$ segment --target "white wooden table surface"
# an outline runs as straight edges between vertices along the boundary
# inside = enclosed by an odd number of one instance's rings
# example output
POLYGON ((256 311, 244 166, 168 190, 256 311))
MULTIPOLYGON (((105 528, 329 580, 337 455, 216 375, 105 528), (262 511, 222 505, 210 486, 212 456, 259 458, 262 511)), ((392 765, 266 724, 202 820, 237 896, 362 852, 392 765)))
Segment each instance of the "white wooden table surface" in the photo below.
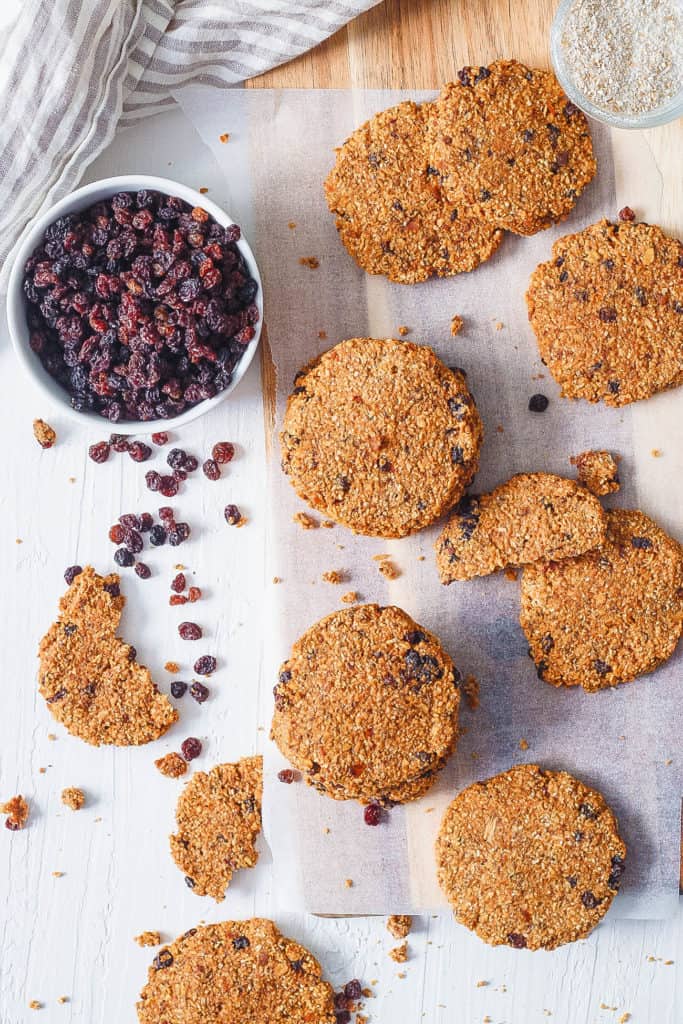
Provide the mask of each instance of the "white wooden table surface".
MULTIPOLYGON (((123 570, 123 591, 129 599, 121 631, 164 687, 170 679, 163 667, 166 660, 179 660, 185 673, 197 654, 176 636, 175 625, 184 616, 198 619, 207 638, 198 645, 220 658, 210 700, 201 707, 184 698, 181 722, 156 745, 128 750, 90 749, 54 723, 36 689, 36 650, 39 638, 53 619, 66 565, 89 562, 108 572, 114 565, 107 530, 120 513, 156 508, 143 480, 145 469, 121 455, 98 467, 87 458, 87 446, 102 435, 75 426, 46 405, 21 376, 11 351, 3 318, 0 340, 0 555, 4 572, 0 601, 0 649, 3 659, 0 725, 0 799, 21 791, 31 802, 30 828, 15 834, 0 828, 0 1024, 24 1021, 95 1024, 135 1024, 135 1002, 154 952, 136 947, 132 937, 145 929, 159 929, 167 941, 194 924, 253 914, 256 893, 271 895, 268 851, 254 871, 238 873, 223 904, 192 896, 170 859, 167 841, 180 784, 161 777, 151 762, 189 735, 201 736, 206 748, 197 768, 248 754, 265 741, 270 680, 259 681, 264 587, 269 577, 265 548, 264 435, 258 359, 231 401, 174 437, 178 443, 201 457, 216 439, 234 440, 240 453, 220 483, 198 478, 172 503, 193 528, 192 539, 180 549, 158 548, 148 559, 155 577, 144 582, 123 570), (168 606, 169 583, 178 560, 190 568, 206 597, 189 616, 168 606), (35 416, 48 418, 59 434, 57 447, 42 453, 31 435, 35 416), (76 815, 60 804, 60 791, 69 784, 85 788, 88 805, 76 815), (222 507, 235 501, 250 521, 239 531, 224 526, 222 507), (43 1004, 39 1011, 28 1009, 31 999, 43 1004)), ((549 954, 488 948, 445 915, 416 920, 407 965, 397 965, 386 956, 393 943, 380 919, 326 920, 293 915, 277 917, 280 927, 313 949, 334 985, 358 976, 375 991, 366 1011, 377 1024, 473 1024, 489 1019, 494 1024, 614 1022, 629 1013, 634 1024, 679 1024, 683 1018, 683 912, 664 922, 607 922, 587 940, 549 954)), ((87 179, 131 171, 165 174, 194 186, 206 186, 220 204, 222 183, 211 157, 179 111, 123 134, 88 172, 87 179)))

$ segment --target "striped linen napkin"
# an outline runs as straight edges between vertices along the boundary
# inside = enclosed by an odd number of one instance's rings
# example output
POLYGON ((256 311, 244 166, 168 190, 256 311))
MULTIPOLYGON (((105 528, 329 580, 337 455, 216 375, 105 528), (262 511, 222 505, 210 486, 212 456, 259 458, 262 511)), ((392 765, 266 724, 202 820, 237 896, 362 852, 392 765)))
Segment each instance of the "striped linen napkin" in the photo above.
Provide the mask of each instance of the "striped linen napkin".
POLYGON ((110 142, 116 129, 173 105, 171 93, 194 81, 223 87, 234 85, 287 61, 316 45, 378 0, 19 0, 17 15, 4 31, 0 54, 0 102, 4 111, 0 139, 0 291, 5 291, 11 253, 28 222, 76 186, 85 169, 110 142))

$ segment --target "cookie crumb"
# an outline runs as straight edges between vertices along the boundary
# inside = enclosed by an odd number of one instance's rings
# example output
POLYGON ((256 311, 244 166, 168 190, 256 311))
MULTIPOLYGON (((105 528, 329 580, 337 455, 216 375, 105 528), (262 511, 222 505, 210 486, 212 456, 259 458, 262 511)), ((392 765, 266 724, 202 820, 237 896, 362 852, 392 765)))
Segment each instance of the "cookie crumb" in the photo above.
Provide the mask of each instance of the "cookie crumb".
POLYGON ((365 1015, 357 1013, 356 1016, 356 1024, 367 1024, 369 1018, 365 1015))
POLYGON ((219 141, 223 144, 227 143, 229 141, 230 137, 230 133, 222 133, 219 137, 219 141))
POLYGON ((170 752, 154 761, 155 766, 162 775, 172 778, 178 778, 185 774, 187 770, 187 763, 177 752, 170 752))
POLYGON ((631 1018, 631 1014, 628 1012, 624 1012, 618 1020, 618 1024, 626 1024, 631 1018))
POLYGON ((134 937, 134 941, 141 947, 151 947, 161 945, 161 937, 159 931, 154 931, 148 930, 134 937))
POLYGON ((61 996, 57 998, 57 1002, 61 1005, 67 1004, 69 1000, 67 996, 61 996))
POLYGON ((289 221, 288 223, 288 227, 291 231, 292 230, 296 228, 296 222, 292 221, 289 221))
POLYGON ((399 336, 404 337, 410 333, 410 328, 404 325, 398 326, 398 332, 399 336))
POLYGON ((616 461, 608 451, 601 450, 597 451, 586 451, 570 458, 570 463, 577 468, 577 481, 584 486, 595 495, 601 496, 618 491, 620 486, 616 461))
POLYGON ((58 739, 57 738, 56 734, 52 733, 48 733, 46 738, 50 741, 55 741, 58 739))
POLYGON ((496 331, 500 331, 503 329, 504 325, 502 322, 498 321, 495 323, 495 327, 496 331))
POLYGON ((60 871, 53 871, 52 873, 52 877, 59 878, 63 877, 64 876, 64 872, 60 871))
POLYGON ((293 514, 293 521, 297 523, 304 529, 307 530, 318 528, 320 522, 312 516, 305 512, 300 511, 293 514))
POLYGON ((381 575, 390 580, 393 580, 399 577, 401 573, 394 563, 388 559, 383 559, 377 568, 381 575))
POLYGON ((272 580, 273 585, 274 584, 278 584, 282 582, 282 578, 277 576, 274 576, 272 580))
POLYGON ((481 988, 481 987, 485 987, 489 985, 489 982, 486 980, 480 980, 476 982, 476 987, 481 988))
POLYGON ((7 815, 5 825, 11 831, 16 831, 24 828, 28 819, 29 813, 29 807, 27 802, 22 795, 15 795, 7 802, 0 804, 0 813, 7 815))
POLYGON ((336 585, 340 584, 346 580, 346 574, 340 570, 330 570, 322 573, 322 578, 325 582, 336 585))
POLYGON ((85 802, 85 796, 82 790, 77 787, 66 787, 61 794, 61 802, 72 810, 77 811, 83 807, 85 802))
POLYGON ((405 963, 408 959, 408 946, 407 941, 404 941, 389 951, 389 957, 397 963, 405 963))
POLYGON ((180 666, 177 662, 171 661, 167 661, 164 666, 166 671, 171 674, 177 674, 180 670, 180 666))
POLYGON ((54 446, 57 436, 55 430, 43 420, 38 418, 33 421, 33 433, 36 440, 43 449, 49 449, 54 446))
POLYGON ((321 329, 318 333, 318 338, 321 340, 326 340, 327 338, 327 332, 321 329))
POLYGON ((386 925, 387 929, 392 936, 397 939, 405 939, 410 932, 412 925, 412 917, 409 915, 390 915, 387 919, 386 925))
POLYGON ((313 270, 319 268, 319 261, 316 257, 311 256, 307 257, 299 257, 299 264, 313 270))
POLYGON ((208 187, 200 187, 198 190, 200 194, 207 194, 209 190, 208 187))
POLYGON ((454 315, 451 319, 450 330, 451 335, 456 336, 460 333, 464 325, 464 322, 462 317, 458 315, 454 315))
POLYGON ((462 685, 462 690, 464 694, 469 710, 474 711, 480 706, 479 685, 478 680, 472 675, 468 675, 465 679, 462 685))
POLYGON ((661 449, 655 448, 651 450, 651 456, 655 458, 659 458, 662 457, 663 453, 661 449))
POLYGON ((359 594, 355 591, 349 591, 341 596, 340 600, 344 603, 349 604, 353 604, 359 600, 359 594))
POLYGON ((524 738, 521 738, 518 745, 520 750, 525 751, 529 749, 529 745, 528 741, 524 738))
POLYGON ((34 1010, 38 1010, 43 1008, 43 1004, 39 1001, 34 999, 30 1001, 28 1005, 30 1009, 34 1010))
POLYGON ((336 524, 331 520, 327 519, 321 522, 321 526, 324 528, 329 529, 334 528, 336 524))
POLYGON ((344 883, 346 888, 351 888, 353 885, 353 880, 349 878, 347 878, 344 883))

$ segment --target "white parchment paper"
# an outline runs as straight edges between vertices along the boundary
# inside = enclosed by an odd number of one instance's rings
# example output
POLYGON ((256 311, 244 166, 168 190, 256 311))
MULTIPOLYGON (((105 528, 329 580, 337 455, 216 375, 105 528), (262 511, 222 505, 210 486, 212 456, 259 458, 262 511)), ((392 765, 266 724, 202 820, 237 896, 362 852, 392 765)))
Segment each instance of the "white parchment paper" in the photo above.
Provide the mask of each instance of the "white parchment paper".
MULTIPOLYGON (((365 826, 360 805, 330 800, 301 783, 285 786, 275 776, 284 763, 272 743, 266 757, 264 829, 275 863, 276 894, 283 909, 336 914, 411 912, 444 906, 435 878, 433 844, 444 809, 459 789, 525 760, 569 771, 601 790, 617 814, 629 851, 626 875, 611 915, 652 918, 672 913, 678 898, 681 774, 681 652, 647 679, 597 694, 554 688, 538 680, 518 621, 519 585, 499 575, 444 587, 438 582, 432 549, 436 528, 397 542, 356 537, 342 527, 304 531, 291 519, 303 507, 279 468, 279 450, 274 443, 268 501, 271 509, 270 570, 282 583, 265 582, 270 606, 264 609, 265 670, 273 680, 294 639, 321 616, 341 607, 340 594, 353 588, 367 601, 398 604, 441 638, 463 674, 473 673, 481 683, 481 707, 461 712, 465 735, 432 790, 420 801, 393 809, 379 828, 365 826), (372 555, 389 553, 402 575, 391 583, 380 576, 372 555), (337 587, 321 581, 321 573, 331 568, 346 571, 349 583, 337 587)), ((530 238, 507 236, 494 258, 471 274, 406 288, 362 273, 343 249, 323 199, 322 183, 333 161, 333 148, 372 113, 406 98, 427 99, 429 94, 374 91, 217 91, 195 86, 182 92, 182 105, 225 172, 225 196, 215 196, 242 225, 253 247, 264 278, 268 335, 277 371, 277 427, 296 370, 319 352, 347 336, 396 336, 399 325, 410 327, 410 340, 431 345, 446 364, 464 367, 486 429, 480 467, 472 491, 488 490, 518 472, 545 470, 573 476, 568 456, 597 446, 620 454, 622 490, 606 504, 640 508, 680 538, 683 469, 680 439, 682 394, 674 392, 621 410, 564 400, 540 361, 523 297, 533 268, 549 257, 552 241, 603 216, 616 217, 629 167, 607 131, 593 126, 599 173, 568 222, 530 238), (551 404, 542 416, 528 411, 528 398, 537 391, 548 395, 551 404), (462 315, 466 326, 455 339, 449 329, 452 315, 462 315), (320 261, 315 271, 298 262, 311 255, 320 261), (664 458, 653 460, 652 447, 661 447, 664 458)), ((636 190, 659 188, 656 167, 640 147, 636 190)))

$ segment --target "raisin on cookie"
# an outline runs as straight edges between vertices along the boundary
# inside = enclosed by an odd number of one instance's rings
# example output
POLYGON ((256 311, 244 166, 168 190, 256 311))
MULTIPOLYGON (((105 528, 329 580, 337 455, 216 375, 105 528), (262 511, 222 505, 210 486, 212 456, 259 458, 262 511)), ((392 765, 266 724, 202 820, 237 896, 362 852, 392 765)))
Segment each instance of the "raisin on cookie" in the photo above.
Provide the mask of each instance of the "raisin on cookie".
POLYGON ((310 784, 333 798, 385 803, 416 799, 432 785, 435 775, 453 750, 457 740, 460 674, 436 637, 413 621, 402 609, 369 604, 335 612, 316 623, 294 645, 289 659, 282 665, 275 694, 271 736, 285 757, 303 773, 310 784))
POLYGON ((135 649, 116 636, 125 600, 120 594, 118 574, 101 577, 88 565, 73 581, 59 604, 59 617, 39 643, 39 689, 53 716, 73 734, 91 744, 138 745, 157 739, 177 720, 178 715, 165 695, 159 692, 147 668, 135 661, 135 649))
POLYGON ((445 584, 492 573, 510 566, 517 567, 543 559, 558 559, 572 556, 595 547, 604 539, 606 524, 605 514, 597 498, 574 481, 548 473, 518 474, 490 493, 462 498, 436 541, 436 560, 441 582, 445 584))
POLYGON ((581 686, 589 692, 623 683, 652 671, 674 653, 683 625, 683 547, 640 511, 619 510, 607 511, 607 535, 600 547, 570 559, 542 562, 524 569, 521 582, 521 623, 540 678, 554 686, 581 686))
POLYGON ((579 232, 559 239, 553 246, 551 260, 538 266, 532 276, 526 297, 529 318, 543 360, 566 396, 619 407, 683 384, 683 245, 656 226, 640 223, 612 223, 605 219, 579 232))
POLYGON ((235 763, 217 765, 208 772, 195 772, 179 797, 176 811, 177 833, 170 836, 171 853, 176 864, 184 874, 186 883, 196 895, 211 895, 217 901, 222 901, 235 869, 254 867, 258 859, 255 843, 261 829, 262 757, 247 757, 235 763))
POLYGON ((428 140, 433 104, 420 105, 407 101, 376 115, 355 131, 337 151, 336 162, 325 183, 326 198, 344 246, 361 268, 372 274, 380 274, 398 283, 416 283, 434 275, 449 276, 473 269, 495 252, 503 236, 503 232, 447 202, 441 193, 440 176, 429 163, 428 140))
POLYGON ((321 978, 321 966, 306 948, 281 934, 271 920, 257 918, 243 921, 227 921, 193 928, 157 953, 148 972, 148 979, 137 1004, 139 1024, 314 1024, 335 1024, 334 994, 331 986, 321 978))
POLYGON ((391 339, 355 338, 341 342, 299 372, 288 401, 281 436, 282 468, 302 500, 359 534, 400 538, 432 523, 454 505, 477 471, 482 432, 481 420, 462 374, 447 368, 428 347, 391 339))
POLYGON ((441 175, 443 192, 454 206, 491 224, 527 236, 567 217, 581 193, 597 171, 587 120, 584 114, 568 100, 552 72, 529 68, 516 61, 500 61, 485 67, 465 67, 458 73, 458 81, 445 85, 435 105, 430 162, 441 175))
POLYGON ((531 949, 551 949, 587 936, 605 915, 619 887, 625 864, 626 847, 619 835, 617 821, 601 795, 565 772, 549 771, 531 764, 521 765, 464 789, 451 803, 444 816, 435 847, 439 881, 457 920, 489 944, 531 949))

